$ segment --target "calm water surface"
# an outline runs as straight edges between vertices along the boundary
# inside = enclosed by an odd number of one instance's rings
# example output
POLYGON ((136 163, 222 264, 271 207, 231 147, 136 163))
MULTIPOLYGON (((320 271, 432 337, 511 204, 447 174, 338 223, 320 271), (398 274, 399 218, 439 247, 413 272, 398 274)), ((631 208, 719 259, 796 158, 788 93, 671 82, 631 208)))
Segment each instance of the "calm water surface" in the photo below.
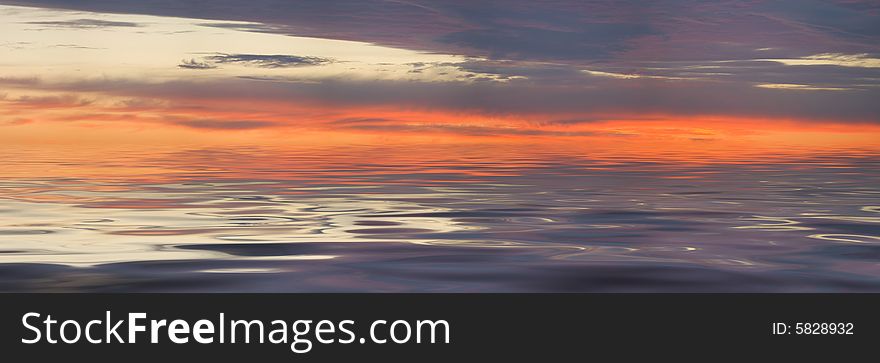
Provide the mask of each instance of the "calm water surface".
POLYGON ((730 157, 626 153, 619 150, 576 150, 497 146, 465 146, 290 148, 284 150, 253 147, 167 149, 149 148, 74 150, 6 147, 0 160, 0 291, 426 291, 439 292, 566 291, 880 291, 880 159, 874 153, 852 150, 782 154, 755 152, 730 157))

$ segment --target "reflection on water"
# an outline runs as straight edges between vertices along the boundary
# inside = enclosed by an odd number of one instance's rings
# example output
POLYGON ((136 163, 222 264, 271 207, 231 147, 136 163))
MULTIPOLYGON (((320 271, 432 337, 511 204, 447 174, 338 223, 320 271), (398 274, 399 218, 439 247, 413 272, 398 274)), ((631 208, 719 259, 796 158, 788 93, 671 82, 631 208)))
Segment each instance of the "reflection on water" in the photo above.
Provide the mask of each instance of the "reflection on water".
POLYGON ((618 152, 491 146, 356 147, 284 149, 226 148, 99 150, 9 149, 0 163, 0 289, 10 291, 658 291, 880 291, 880 161, 874 153, 849 150, 822 153, 767 156, 763 153, 723 159, 626 154, 618 152))

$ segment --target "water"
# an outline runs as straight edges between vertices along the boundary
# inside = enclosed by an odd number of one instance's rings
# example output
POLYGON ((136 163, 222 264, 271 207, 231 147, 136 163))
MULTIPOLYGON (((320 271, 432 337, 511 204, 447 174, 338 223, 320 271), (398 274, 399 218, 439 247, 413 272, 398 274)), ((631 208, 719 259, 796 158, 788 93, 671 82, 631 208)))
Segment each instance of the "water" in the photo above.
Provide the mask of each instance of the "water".
POLYGON ((381 292, 634 291, 880 291, 880 160, 875 153, 857 150, 703 153, 657 152, 517 145, 437 145, 349 146, 329 147, 139 147, 100 149, 51 147, 5 148, 0 163, 0 291, 377 291, 381 292))

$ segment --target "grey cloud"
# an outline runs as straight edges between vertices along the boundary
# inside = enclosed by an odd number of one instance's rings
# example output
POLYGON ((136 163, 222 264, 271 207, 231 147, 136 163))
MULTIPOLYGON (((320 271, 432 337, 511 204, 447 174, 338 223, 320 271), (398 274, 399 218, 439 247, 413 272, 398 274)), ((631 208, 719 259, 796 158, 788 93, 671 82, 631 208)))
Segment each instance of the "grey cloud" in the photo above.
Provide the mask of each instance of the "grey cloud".
POLYGON ((212 64, 194 59, 186 60, 184 58, 178 66, 179 68, 190 69, 210 69, 217 68, 217 66, 212 64))
POLYGON ((503 59, 575 59, 579 60, 608 58, 614 53, 625 49, 627 40, 640 36, 652 34, 652 30, 649 26, 640 24, 611 24, 586 24, 578 31, 561 31, 526 27, 496 26, 491 28, 461 31, 442 36, 439 41, 481 50, 491 57, 503 59))
POLYGON ((497 79, 505 80, 517 77, 522 77, 544 83, 562 84, 573 83, 582 83, 582 79, 583 75, 580 71, 581 67, 565 64, 560 64, 520 61, 504 61, 472 59, 464 62, 452 64, 461 70, 478 74, 488 74, 496 76, 497 79))
POLYGON ((625 62, 631 60, 754 59, 763 53, 777 57, 794 57, 825 52, 859 53, 877 51, 880 22, 876 2, 793 0, 762 2, 731 0, 696 2, 688 0, 630 1, 606 0, 588 1, 564 1, 494 0, 453 2, 438 0, 414 0, 403 2, 376 0, 303 1, 279 3, 273 0, 255 0, 244 3, 233 0, 159 0, 147 2, 128 0, 92 0, 85 2, 58 0, 2 0, 3 3, 105 12, 145 14, 220 20, 228 23, 202 25, 250 31, 362 41, 426 51, 529 60, 553 60, 585 65, 595 60, 612 59, 625 62))
MULTIPOLYGON (((677 77, 749 84, 760 83, 789 83, 828 87, 839 87, 860 89, 880 87, 880 68, 859 68, 834 65, 785 65, 781 63, 762 60, 745 60, 734 62, 709 62, 685 64, 654 64, 639 70, 640 74, 645 75, 664 77, 677 77)), ((604 68, 613 72, 621 70, 614 67, 604 68)))
POLYGON ((31 76, 27 77, 8 77, 0 76, 0 83, 9 86, 33 86, 40 85, 42 82, 40 78, 31 76))
POLYGON ((268 0, 258 0, 245 3, 229 0, 210 1, 196 0, 184 2, 164 0, 146 2, 127 0, 94 0, 86 2, 71 2, 59 0, 6 1, 7 3, 104 12, 159 15, 230 21, 226 23, 204 23, 200 25, 240 30, 361 41, 419 50, 445 52, 461 51, 465 54, 479 56, 505 56, 546 59, 556 57, 563 59, 578 59, 582 57, 602 57, 626 47, 624 43, 632 38, 654 33, 654 28, 642 14, 644 5, 597 2, 593 8, 576 1, 558 1, 546 4, 527 1, 491 1, 469 2, 425 1, 397 2, 377 0, 303 1, 278 3, 268 0), (231 21, 252 22, 257 24, 236 23, 231 21))
MULTIPOLYGON (((542 115, 542 119, 578 120, 569 114, 605 114, 651 112, 669 114, 718 114, 815 118, 877 122, 880 114, 880 76, 877 69, 832 66, 789 66, 759 59, 800 57, 823 53, 880 54, 880 13, 876 2, 791 0, 764 2, 730 0, 699 2, 685 0, 635 1, 554 1, 540 2, 521 0, 460 2, 412 0, 407 3, 374 0, 306 1, 289 2, 213 0, 174 1, 92 0, 85 2, 35 0, 2 2, 83 10, 188 17, 226 21, 212 26, 249 31, 363 41, 424 51, 472 56, 471 60, 455 65, 463 70, 510 79, 508 83, 486 82, 436 84, 413 82, 360 82, 330 79, 316 84, 292 80, 265 78, 258 82, 241 79, 202 85, 183 81, 152 85, 123 80, 59 85, 43 85, 39 87, 66 87, 161 97, 259 97, 263 99, 333 105, 358 105, 459 110, 489 113, 517 113, 542 115), (799 84, 823 88, 851 88, 857 90, 833 92, 754 88, 761 83, 799 84), (582 70, 646 76, 641 78, 618 79, 585 74, 582 70), (687 78, 687 82, 661 78, 687 78), (233 23, 244 20, 255 24, 233 23)), ((296 56, 218 54, 198 62, 274 67, 308 65, 322 61, 296 56)), ((33 82, 25 79, 3 79, 21 88, 33 82)), ((413 64, 413 70, 450 65, 413 64)))
POLYGON ((57 44, 53 46, 59 48, 77 49, 90 50, 105 49, 107 48, 93 47, 83 46, 75 44, 57 44))
POLYGON ((264 33, 280 33, 285 31, 285 27, 281 26, 276 26, 258 23, 202 23, 201 26, 234 30, 264 33))
POLYGON ((234 63, 264 68, 282 68, 289 67, 312 66, 326 64, 332 62, 332 59, 326 58, 306 56, 284 55, 241 54, 217 54, 219 55, 208 56, 204 58, 211 62, 223 64, 227 64, 234 63))
POLYGON ((130 22, 110 21, 95 19, 76 19, 78 20, 58 21, 46 21, 28 22, 28 24, 39 25, 53 27, 73 28, 80 29, 108 28, 117 27, 140 27, 141 24, 130 22))
POLYGON ((880 36, 880 24, 877 20, 876 12, 880 7, 878 3, 858 2, 834 2, 811 0, 776 0, 763 3, 756 6, 756 10, 760 10, 783 19, 790 19, 815 28, 833 32, 845 36, 868 36, 873 37, 880 36), (867 10, 874 10, 874 14, 867 10))
POLYGON ((40 83, 35 86, 45 90, 103 92, 126 96, 167 99, 257 99, 269 102, 292 102, 327 107, 373 106, 413 109, 473 112, 487 114, 514 114, 543 120, 554 114, 625 115, 642 113, 696 115, 721 115, 804 118, 809 119, 833 119, 842 122, 880 122, 880 89, 848 92, 819 92, 755 88, 752 84, 716 82, 669 82, 645 80, 634 83, 614 82, 591 88, 548 85, 485 82, 465 84, 455 82, 433 83, 398 81, 373 81, 329 80, 319 83, 276 82, 234 79, 222 81, 202 82, 179 81, 160 83, 152 83, 129 80, 87 80, 69 83, 40 83))

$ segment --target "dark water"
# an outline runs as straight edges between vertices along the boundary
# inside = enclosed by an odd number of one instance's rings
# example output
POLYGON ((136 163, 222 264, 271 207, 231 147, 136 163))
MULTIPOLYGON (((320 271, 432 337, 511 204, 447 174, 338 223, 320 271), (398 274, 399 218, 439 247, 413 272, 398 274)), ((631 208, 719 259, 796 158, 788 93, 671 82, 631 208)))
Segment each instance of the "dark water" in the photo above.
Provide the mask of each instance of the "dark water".
POLYGON ((124 150, 7 149, 0 164, 0 289, 7 291, 419 291, 450 292, 487 291, 657 291, 880 291, 880 158, 871 153, 854 151, 777 155, 757 152, 736 157, 666 155, 503 146, 353 147, 288 150, 239 147, 168 150, 141 147, 124 150))

